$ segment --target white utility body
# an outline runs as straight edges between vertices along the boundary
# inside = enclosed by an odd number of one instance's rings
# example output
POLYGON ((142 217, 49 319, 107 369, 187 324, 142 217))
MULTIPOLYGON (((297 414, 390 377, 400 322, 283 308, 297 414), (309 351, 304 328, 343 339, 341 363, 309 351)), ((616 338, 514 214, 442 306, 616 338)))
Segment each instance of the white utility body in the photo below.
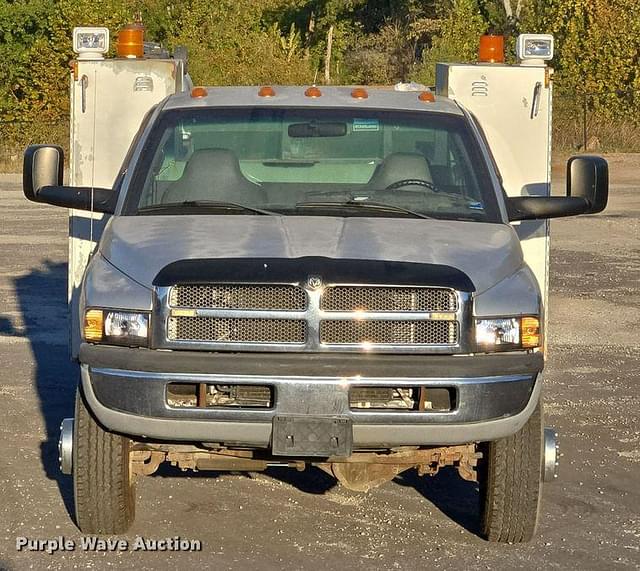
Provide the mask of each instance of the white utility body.
MULTIPOLYGON (((151 108, 169 95, 191 87, 190 80, 184 73, 184 61, 176 59, 133 58, 112 59, 78 59, 71 74, 71 103, 69 177, 69 185, 98 188, 109 188, 113 186, 126 154, 142 121, 151 108)), ((77 358, 80 340, 78 334, 77 298, 87 263, 99 240, 108 216, 79 210, 70 210, 69 225, 68 297, 70 309, 70 337, 71 357, 77 358)))
MULTIPOLYGON (((551 196, 551 131, 552 109, 552 69, 543 64, 537 65, 526 64, 512 65, 479 63, 475 64, 436 64, 436 93, 457 101, 476 117, 483 131, 502 179, 502 186, 508 196, 551 196)), ((549 220, 528 220, 512 222, 520 240, 525 261, 535 274, 543 300, 542 329, 546 330, 549 282, 549 220)))

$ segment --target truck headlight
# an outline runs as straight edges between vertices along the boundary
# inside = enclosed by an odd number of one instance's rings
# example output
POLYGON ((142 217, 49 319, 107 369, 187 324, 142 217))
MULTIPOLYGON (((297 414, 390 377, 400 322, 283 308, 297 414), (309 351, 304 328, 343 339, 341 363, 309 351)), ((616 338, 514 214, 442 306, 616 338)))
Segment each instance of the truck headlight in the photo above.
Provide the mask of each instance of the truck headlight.
POLYGON ((539 318, 532 316, 524 317, 511 317, 484 319, 477 319, 475 328, 476 344, 480 351, 503 351, 534 348, 540 346, 540 329, 539 318))
POLYGON ((149 313, 114 310, 90 309, 85 312, 84 325, 84 339, 89 342, 131 346, 148 346, 149 318, 149 313))

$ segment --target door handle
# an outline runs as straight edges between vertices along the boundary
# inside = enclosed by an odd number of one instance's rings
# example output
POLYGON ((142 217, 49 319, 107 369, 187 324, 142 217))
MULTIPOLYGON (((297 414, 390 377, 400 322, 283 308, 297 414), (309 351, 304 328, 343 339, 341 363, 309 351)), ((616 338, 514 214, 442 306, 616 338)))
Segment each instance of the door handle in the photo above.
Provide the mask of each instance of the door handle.
POLYGON ((82 113, 86 113, 86 93, 88 85, 88 79, 87 75, 83 75, 81 79, 81 109, 82 113))
POLYGON ((541 94, 542 86, 542 82, 537 82, 534 88, 532 104, 531 110, 531 114, 530 118, 533 119, 538 116, 541 94))

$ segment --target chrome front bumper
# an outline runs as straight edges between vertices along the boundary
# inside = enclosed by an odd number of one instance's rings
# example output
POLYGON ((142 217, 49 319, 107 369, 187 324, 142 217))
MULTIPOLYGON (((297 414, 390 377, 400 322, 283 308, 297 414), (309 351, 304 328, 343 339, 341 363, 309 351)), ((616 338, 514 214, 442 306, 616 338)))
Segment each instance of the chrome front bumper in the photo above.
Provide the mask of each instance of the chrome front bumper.
POLYGON ((532 371, 486 374, 479 376, 454 376, 425 374, 406 376, 374 375, 370 367, 366 375, 320 375, 306 375, 274 374, 272 370, 265 374, 145 371, 99 366, 81 365, 83 390, 88 404, 100 422, 113 431, 163 440, 211 442, 265 448, 271 446, 273 418, 282 415, 335 416, 349 419, 353 427, 353 449, 374 448, 388 448, 405 445, 455 444, 500 438, 514 433, 524 424, 537 404, 541 383, 538 372, 532 371), (166 402, 166 385, 170 382, 221 384, 256 384, 273 386, 275 400, 273 408, 256 410, 215 408, 201 409, 170 408, 166 402), (439 412, 351 410, 349 406, 349 388, 360 385, 373 386, 403 386, 450 387, 456 391, 456 406, 451 412, 439 412))

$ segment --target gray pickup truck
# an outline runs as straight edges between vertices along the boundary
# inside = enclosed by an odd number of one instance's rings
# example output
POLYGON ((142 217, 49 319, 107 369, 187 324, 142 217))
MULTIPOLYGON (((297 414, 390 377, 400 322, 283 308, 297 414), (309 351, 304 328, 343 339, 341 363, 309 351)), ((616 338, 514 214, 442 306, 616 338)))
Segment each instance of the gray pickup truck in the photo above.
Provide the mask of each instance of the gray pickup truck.
POLYGON ((580 156, 568 161, 568 196, 507 196, 481 126, 460 103, 431 94, 368 88, 199 88, 167 97, 147 114, 112 189, 63 186, 63 151, 57 146, 29 146, 24 159, 24 193, 29 200, 111 215, 86 271, 79 296, 80 375, 74 419, 64 420, 60 443, 62 470, 73 474, 77 523, 84 533, 120 533, 134 521, 135 476, 153 473, 164 461, 183 469, 253 471, 275 466, 320 467, 351 489, 366 491, 413 467, 423 476, 452 465, 464 479, 479 483, 483 535, 494 542, 528 541, 536 529, 542 481, 556 474, 555 433, 544 430, 541 397, 544 344, 544 298, 524 255, 512 222, 600 212, 607 205, 608 164, 600 157, 580 156))

